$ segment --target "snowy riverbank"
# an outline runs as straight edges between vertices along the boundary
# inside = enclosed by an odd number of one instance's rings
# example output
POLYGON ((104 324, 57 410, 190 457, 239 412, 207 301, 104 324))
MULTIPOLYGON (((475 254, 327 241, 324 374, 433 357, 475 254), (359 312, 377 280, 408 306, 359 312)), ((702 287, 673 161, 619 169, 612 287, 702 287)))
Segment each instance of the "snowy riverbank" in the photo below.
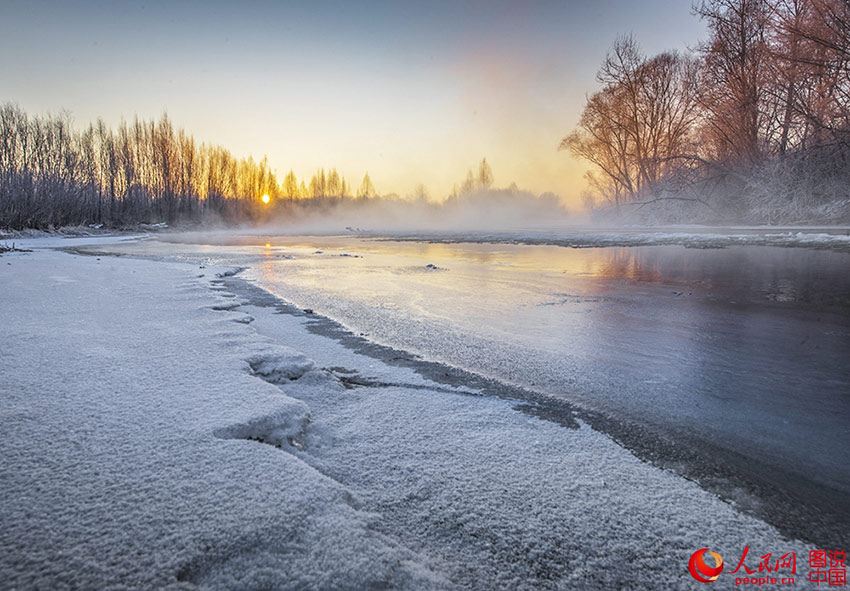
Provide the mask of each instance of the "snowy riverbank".
POLYGON ((437 243, 450 243, 467 242, 561 246, 573 248, 590 248, 614 246, 624 247, 670 245, 710 249, 744 245, 806 248, 850 252, 850 228, 841 226, 817 228, 813 227, 776 227, 762 226, 725 228, 708 226, 672 226, 667 228, 646 226, 628 226, 617 228, 596 228, 588 226, 553 231, 539 230, 532 231, 454 232, 407 232, 393 235, 391 240, 423 241, 437 243))
MULTIPOLYGON (((434 382, 409 369, 388 364, 304 328, 310 315, 281 314, 231 291, 215 276, 224 269, 110 257, 78 256, 39 248, 53 243, 28 244, 35 251, 0 256, 3 321, 0 327, 0 387, 3 403, 0 413, 0 575, 9 588, 401 589, 690 588, 696 583, 687 572, 688 557, 706 545, 733 563, 749 545, 751 568, 762 554, 797 552, 801 566, 810 546, 782 539, 775 529, 738 511, 689 481, 640 461, 605 436, 585 426, 573 430, 516 410, 512 400, 478 396, 474 389, 434 382)), ((731 574, 713 586, 734 587, 731 574)))

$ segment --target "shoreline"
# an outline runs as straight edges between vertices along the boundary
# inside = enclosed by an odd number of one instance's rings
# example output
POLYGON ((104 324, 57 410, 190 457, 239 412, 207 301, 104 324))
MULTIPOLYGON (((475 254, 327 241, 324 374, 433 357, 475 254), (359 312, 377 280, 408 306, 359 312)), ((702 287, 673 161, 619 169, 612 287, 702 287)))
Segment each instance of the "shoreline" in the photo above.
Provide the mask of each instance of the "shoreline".
POLYGON ((212 244, 238 237, 308 236, 325 237, 341 236, 371 240, 445 244, 468 243, 513 244, 575 248, 633 247, 646 246, 679 245, 688 248, 722 249, 732 246, 765 246, 816 249, 850 254, 850 225, 715 226, 695 225, 609 227, 605 226, 580 225, 555 229, 539 228, 495 230, 449 231, 415 230, 381 231, 338 229, 312 232, 307 228, 281 226, 277 227, 171 227, 160 224, 139 224, 128 228, 63 227, 52 230, 0 230, 0 242, 25 240, 34 243, 65 239, 123 239, 143 237, 155 237, 162 241, 184 242, 180 236, 206 236, 212 244))
MULTIPOLYGON (((428 380, 453 387, 481 390, 483 396, 492 396, 514 402, 514 409, 570 429, 577 429, 580 422, 609 437, 640 460, 699 484, 704 490, 744 512, 777 528, 787 537, 836 547, 846 543, 846 532, 850 530, 850 515, 845 511, 850 494, 835 486, 809 478, 801 471, 779 465, 774 458, 749 456, 678 429, 616 417, 602 411, 581 406, 560 398, 435 361, 426 361, 409 352, 371 341, 354 333, 337 321, 313 312, 307 314, 288 301, 238 275, 246 268, 235 268, 219 280, 245 305, 273 308, 278 313, 305 319, 308 331, 334 340, 363 356, 396 366, 411 369, 428 380)), ((83 247, 67 249, 78 254, 110 256, 109 249, 101 251, 83 247)))
POLYGON ((3 258, 2 268, 17 313, 3 330, 12 355, 1 375, 19 385, 0 420, 33 415, 35 423, 1 443, 14 446, 14 486, 0 478, 0 490, 15 511, 4 511, 4 574, 23 582, 50 561, 90 550, 96 569, 87 574, 66 557, 42 574, 52 586, 70 577, 96 577, 101 586, 117 580, 139 589, 147 575, 163 588, 251 586, 237 577, 259 572, 282 588, 300 588, 308 581, 326 586, 368 587, 379 581, 394 588, 597 588, 613 586, 691 588, 684 566, 691 552, 708 544, 730 558, 748 544, 754 552, 807 551, 808 545, 786 540, 778 530, 745 514, 684 478, 640 460, 607 436, 589 427, 590 415, 559 408, 560 423, 522 407, 514 389, 501 397, 485 395, 488 388, 511 388, 465 374, 440 378, 436 364, 426 371, 407 355, 394 360, 364 340, 355 348, 331 336, 325 321, 296 310, 281 313, 282 301, 222 269, 123 257, 90 257, 41 250, 3 258), (86 508, 90 497, 56 497, 55 504, 21 492, 44 489, 55 476, 37 472, 44 427, 73 459, 62 472, 67 479, 84 481, 105 468, 120 483, 146 482, 144 491, 171 519, 150 521, 147 506, 126 503, 141 492, 119 487, 103 497, 93 488, 101 510, 93 514, 86 508), (147 574, 131 574, 133 559, 118 545, 111 552, 113 563, 100 562, 97 546, 124 542, 120 528, 127 518, 141 524, 148 554, 160 556, 147 574), (44 376, 24 374, 40 364, 32 355, 50 338, 51 371, 75 378, 46 381, 61 397, 41 390, 44 376), (48 523, 54 523, 51 551, 31 554, 48 523), (88 437, 101 455, 62 441, 88 437), (34 524, 24 516, 35 502, 47 522, 34 524), (39 428, 40 404, 57 408, 39 428), (59 289, 44 290, 43 282, 56 282, 59 289), (62 348, 66 336, 79 345, 62 348), (175 468, 160 474, 163 460, 175 468), (115 465, 116 456, 136 463, 115 465))
POLYGON ((569 429, 577 429, 584 424, 607 436, 641 460, 695 482, 720 499, 731 503, 743 512, 772 525, 788 537, 830 547, 846 543, 846 532, 850 530, 850 517, 846 510, 850 494, 806 478, 801 475, 721 447, 681 432, 665 432, 654 426, 631 423, 573 404, 568 401, 435 361, 424 360, 408 352, 374 342, 353 333, 338 321, 314 312, 307 313, 289 302, 239 276, 241 270, 220 279, 223 285, 248 306, 273 309, 276 313, 307 319, 305 326, 311 333, 332 339, 356 353, 394 366, 408 368, 427 379, 453 387, 480 391, 477 395, 500 398, 514 403, 513 409, 569 429))

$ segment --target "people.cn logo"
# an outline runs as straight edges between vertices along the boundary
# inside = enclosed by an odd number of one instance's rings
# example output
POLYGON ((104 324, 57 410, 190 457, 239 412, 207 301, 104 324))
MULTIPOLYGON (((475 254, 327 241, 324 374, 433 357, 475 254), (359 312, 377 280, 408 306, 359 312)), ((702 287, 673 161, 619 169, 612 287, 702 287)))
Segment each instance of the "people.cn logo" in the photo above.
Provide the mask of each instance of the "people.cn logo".
POLYGON ((708 548, 701 548, 692 554, 689 561, 689 570, 691 575, 698 581, 702 583, 709 583, 715 581, 723 570, 724 565, 722 557, 718 553, 708 550, 708 548), (713 557, 715 564, 713 567, 706 564, 704 556, 707 551, 713 557))

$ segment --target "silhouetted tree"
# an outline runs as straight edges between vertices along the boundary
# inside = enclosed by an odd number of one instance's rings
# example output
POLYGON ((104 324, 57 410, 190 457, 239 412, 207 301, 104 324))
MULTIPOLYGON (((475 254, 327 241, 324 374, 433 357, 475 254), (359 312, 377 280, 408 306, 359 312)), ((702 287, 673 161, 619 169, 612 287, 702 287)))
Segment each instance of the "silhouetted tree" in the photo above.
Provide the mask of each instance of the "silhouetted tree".
POLYGON ((487 189, 493 184, 493 173, 492 169, 484 157, 479 165, 479 168, 477 180, 479 189, 487 189))
POLYGON ((294 200, 300 197, 300 192, 297 179, 292 169, 290 170, 284 178, 282 192, 282 196, 290 200, 294 200))
POLYGON ((357 194, 357 198, 362 199, 366 199, 374 197, 376 195, 376 191, 369 174, 368 175, 368 171, 364 176, 358 189, 357 194))

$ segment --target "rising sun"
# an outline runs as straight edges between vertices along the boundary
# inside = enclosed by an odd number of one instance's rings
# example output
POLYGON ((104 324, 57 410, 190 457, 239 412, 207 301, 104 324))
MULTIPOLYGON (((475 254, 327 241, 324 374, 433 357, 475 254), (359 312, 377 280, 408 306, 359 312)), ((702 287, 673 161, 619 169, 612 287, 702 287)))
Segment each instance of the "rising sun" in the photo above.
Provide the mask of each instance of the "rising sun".
POLYGON ((268 204, 270 202, 270 198, 268 194, 264 194, 261 198, 261 199, 264 204, 268 204))

